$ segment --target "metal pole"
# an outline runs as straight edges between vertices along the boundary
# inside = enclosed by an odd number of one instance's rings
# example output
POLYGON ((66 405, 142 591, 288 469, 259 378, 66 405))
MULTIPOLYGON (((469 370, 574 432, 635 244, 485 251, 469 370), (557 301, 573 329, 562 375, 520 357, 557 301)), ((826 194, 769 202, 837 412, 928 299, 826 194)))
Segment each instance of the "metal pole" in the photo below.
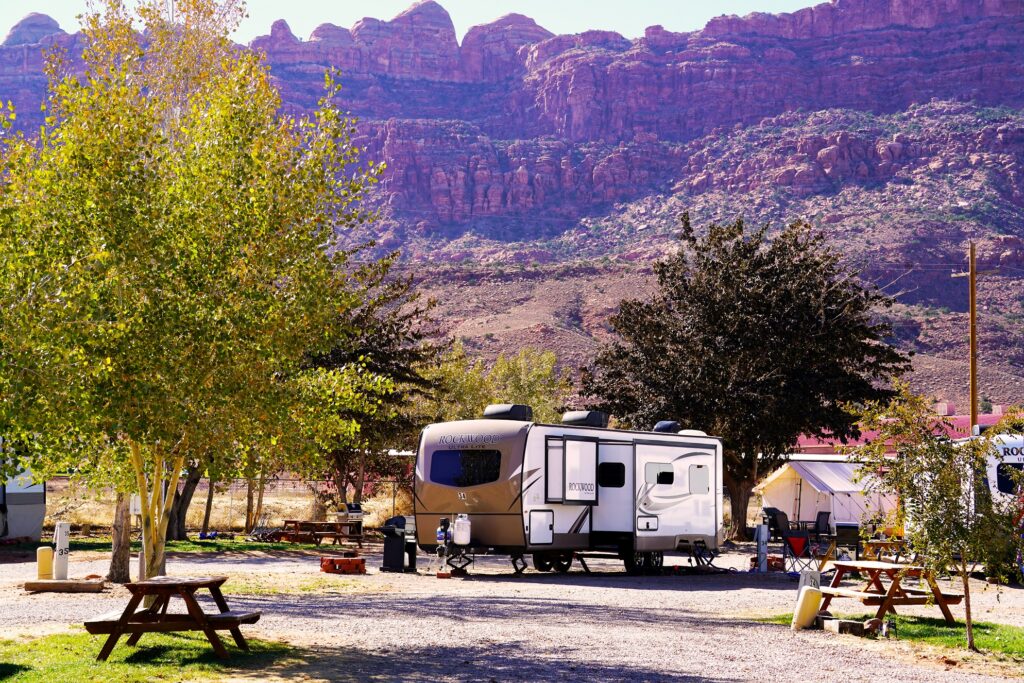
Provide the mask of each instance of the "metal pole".
POLYGON ((978 422, 977 371, 977 340, 976 317, 976 253, 975 244, 972 239, 969 244, 969 292, 970 339, 969 343, 970 347, 969 375, 970 387, 970 426, 972 435, 978 422))

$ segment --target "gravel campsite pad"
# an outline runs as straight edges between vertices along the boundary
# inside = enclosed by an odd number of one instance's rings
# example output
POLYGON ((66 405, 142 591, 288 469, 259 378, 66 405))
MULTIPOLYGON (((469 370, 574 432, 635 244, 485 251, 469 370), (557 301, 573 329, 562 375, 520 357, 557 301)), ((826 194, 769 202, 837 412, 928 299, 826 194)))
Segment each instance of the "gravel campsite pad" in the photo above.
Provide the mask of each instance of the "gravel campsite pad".
MULTIPOLYGON (((379 573, 380 554, 370 547, 366 553, 369 575, 356 577, 321 574, 316 553, 258 553, 174 556, 168 562, 169 575, 221 574, 232 578, 224 588, 234 609, 263 611, 263 619, 245 632, 255 638, 287 641, 308 651, 303 665, 267 674, 302 680, 507 681, 567 680, 602 681, 734 681, 738 680, 953 681, 1004 680, 1022 672, 959 652, 897 641, 875 641, 814 631, 794 633, 784 626, 756 621, 792 610, 797 584, 782 574, 759 576, 740 571, 714 575, 626 576, 618 562, 592 559, 588 576, 576 564, 567 576, 530 571, 515 577, 506 558, 480 558, 467 578, 439 579, 425 573, 427 558, 420 556, 420 575, 379 573)), ((9 635, 33 635, 63 630, 101 612, 122 608, 128 592, 118 587, 99 595, 25 594, 18 584, 35 576, 34 562, 0 563, 0 619, 9 635)), ((976 582, 975 618, 1024 626, 1024 590, 1012 588, 999 591, 976 582)), ((107 559, 72 558, 72 576, 105 572, 107 559)), ((730 552, 718 559, 719 567, 746 568, 749 558, 746 552, 730 552)), ((666 557, 666 565, 686 565, 684 558, 666 557)), ((911 614, 931 614, 924 607, 906 610, 911 614)))

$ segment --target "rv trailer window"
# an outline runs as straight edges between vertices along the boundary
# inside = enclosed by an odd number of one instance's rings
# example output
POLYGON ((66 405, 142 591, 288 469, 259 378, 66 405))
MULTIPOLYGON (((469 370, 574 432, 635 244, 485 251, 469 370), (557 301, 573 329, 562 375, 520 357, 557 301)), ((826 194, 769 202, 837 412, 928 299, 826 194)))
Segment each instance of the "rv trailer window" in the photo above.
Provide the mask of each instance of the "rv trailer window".
POLYGON ((469 487, 497 481, 500 475, 501 452, 496 450, 438 450, 432 454, 430 478, 432 482, 444 485, 459 487, 469 487))
POLYGON ((710 493, 710 468, 706 465, 695 465, 689 465, 688 476, 690 494, 704 495, 710 493))
POLYGON ((622 488, 625 484, 625 464, 617 462, 605 462, 598 465, 598 486, 606 488, 622 488))
POLYGON ((1014 494, 1018 492, 1021 472, 1024 467, 1024 463, 1002 463, 997 466, 997 487, 999 492, 1007 494, 1014 494))
POLYGON ((660 463, 653 462, 645 464, 645 480, 648 484, 671 485, 674 483, 674 469, 672 463, 660 463))

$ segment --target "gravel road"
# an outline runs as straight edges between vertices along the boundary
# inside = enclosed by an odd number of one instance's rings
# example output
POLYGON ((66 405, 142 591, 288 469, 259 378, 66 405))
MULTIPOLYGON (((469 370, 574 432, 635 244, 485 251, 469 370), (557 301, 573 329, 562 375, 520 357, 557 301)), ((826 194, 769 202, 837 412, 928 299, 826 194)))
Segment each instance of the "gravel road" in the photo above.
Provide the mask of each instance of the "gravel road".
MULTIPOLYGON (((781 575, 758 576, 745 573, 651 577, 626 576, 617 562, 593 559, 589 576, 577 567, 567 575, 528 573, 514 577, 506 559, 482 558, 465 579, 378 573, 380 555, 371 548, 366 552, 369 575, 355 578, 320 574, 316 555, 298 553, 171 557, 167 572, 179 575, 224 574, 242 581, 259 578, 263 590, 251 590, 243 584, 228 599, 233 609, 262 609, 263 619, 246 632, 255 637, 285 640, 309 650, 306 662, 275 673, 280 678, 303 680, 374 681, 821 681, 995 681, 1024 673, 973 658, 896 641, 873 641, 812 631, 793 633, 787 627, 757 623, 753 618, 790 611, 796 594, 795 582, 781 575), (266 593, 266 581, 286 590, 315 584, 315 592, 266 593)), ((63 629, 97 613, 120 608, 128 601, 124 589, 116 588, 99 595, 25 594, 17 584, 35 575, 33 562, 0 563, 0 622, 9 634, 35 634, 63 629)), ((976 618, 1024 625, 1024 589, 1004 589, 998 593, 977 583, 976 618)), ((104 572, 105 559, 73 561, 71 576, 104 572)), ((735 551, 720 558, 718 565, 744 567, 749 555, 735 551)), ((680 558, 667 558, 667 564, 685 564, 680 558)), ((929 615, 935 608, 916 608, 929 615)))

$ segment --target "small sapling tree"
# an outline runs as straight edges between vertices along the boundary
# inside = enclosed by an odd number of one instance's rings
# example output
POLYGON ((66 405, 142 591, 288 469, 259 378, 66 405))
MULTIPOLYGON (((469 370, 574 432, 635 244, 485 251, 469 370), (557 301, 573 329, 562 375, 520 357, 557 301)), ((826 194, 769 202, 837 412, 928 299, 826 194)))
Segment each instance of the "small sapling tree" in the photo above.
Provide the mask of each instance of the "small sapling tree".
POLYGON ((992 437, 954 441, 949 435, 953 433, 950 424, 931 410, 929 401, 911 392, 905 384, 897 383, 898 394, 890 400, 868 402, 858 411, 861 429, 878 431, 872 442, 851 449, 851 456, 864 463, 868 486, 898 498, 899 503, 888 523, 904 529, 910 549, 927 569, 936 574, 948 572, 958 577, 963 590, 967 647, 975 650, 970 584, 971 571, 980 563, 989 563, 992 570, 999 571, 996 558, 1005 555, 1008 545, 1020 545, 1017 521, 1020 500, 1016 497, 993 495, 985 475, 991 458, 998 457, 992 437))

